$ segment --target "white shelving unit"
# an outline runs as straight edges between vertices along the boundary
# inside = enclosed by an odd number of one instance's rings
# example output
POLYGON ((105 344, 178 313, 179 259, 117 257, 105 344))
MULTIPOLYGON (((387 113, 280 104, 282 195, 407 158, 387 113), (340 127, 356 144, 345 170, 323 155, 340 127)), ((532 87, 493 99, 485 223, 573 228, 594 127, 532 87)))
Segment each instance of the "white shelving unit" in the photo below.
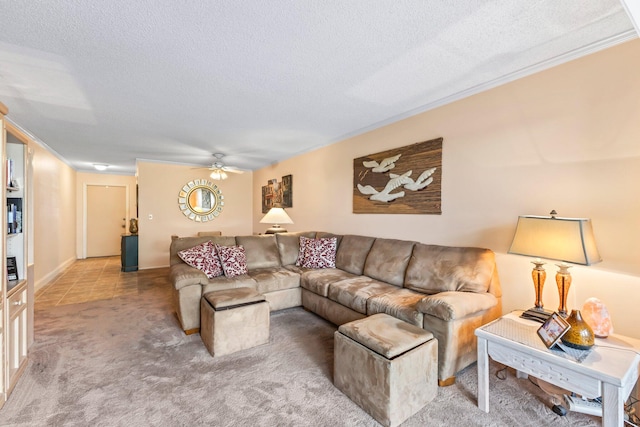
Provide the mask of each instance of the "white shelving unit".
POLYGON ((6 401, 26 366, 30 336, 29 332, 33 302, 32 293, 29 289, 27 277, 28 193, 26 165, 29 138, 6 120, 7 108, 0 103, 2 170, 2 188, 5 208, 2 216, 4 224, 1 264, 4 272, 1 283, 0 299, 0 408, 6 401))

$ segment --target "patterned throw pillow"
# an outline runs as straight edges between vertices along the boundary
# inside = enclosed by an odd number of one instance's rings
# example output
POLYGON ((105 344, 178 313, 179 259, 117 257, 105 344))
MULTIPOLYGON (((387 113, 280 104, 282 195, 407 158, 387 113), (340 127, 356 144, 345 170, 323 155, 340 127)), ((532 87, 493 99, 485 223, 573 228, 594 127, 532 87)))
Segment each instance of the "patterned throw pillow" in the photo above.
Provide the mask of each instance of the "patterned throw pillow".
POLYGON ((247 274, 246 256, 245 251, 243 246, 224 246, 216 245, 216 249, 220 258, 225 276, 230 277, 234 277, 240 275, 247 274))
POLYGON ((295 265, 299 267, 302 266, 303 261, 305 256, 305 252, 307 241, 312 240, 314 240, 313 239, 302 236, 300 236, 299 241, 299 253, 295 265))
POLYGON ((301 240, 306 239, 301 266, 305 268, 319 269, 326 268, 335 268, 335 264, 337 244, 337 237, 327 238, 311 239, 301 237, 301 240))
POLYGON ((223 274, 222 266, 219 258, 211 241, 208 241, 194 247, 178 252, 178 256, 187 264, 204 272, 209 279, 220 276, 223 274))

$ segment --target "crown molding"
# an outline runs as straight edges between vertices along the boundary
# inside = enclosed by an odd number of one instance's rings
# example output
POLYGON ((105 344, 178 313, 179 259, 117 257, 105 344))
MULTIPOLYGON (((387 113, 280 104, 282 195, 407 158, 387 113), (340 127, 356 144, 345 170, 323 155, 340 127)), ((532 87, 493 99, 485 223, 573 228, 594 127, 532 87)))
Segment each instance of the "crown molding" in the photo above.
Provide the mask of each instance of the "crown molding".
POLYGON ((66 159, 36 136, 17 123, 9 117, 5 117, 7 124, 11 126, 28 138, 30 141, 44 149, 54 156, 59 160, 72 169, 77 171, 77 169, 66 159))

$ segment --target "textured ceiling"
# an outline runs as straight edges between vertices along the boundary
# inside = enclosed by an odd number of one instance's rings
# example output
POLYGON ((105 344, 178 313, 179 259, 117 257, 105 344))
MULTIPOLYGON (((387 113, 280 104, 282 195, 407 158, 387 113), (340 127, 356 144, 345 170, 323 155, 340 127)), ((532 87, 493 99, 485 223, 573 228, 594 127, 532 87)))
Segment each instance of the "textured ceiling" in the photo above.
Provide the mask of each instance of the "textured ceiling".
POLYGON ((216 1, 121 0, 99 1, 55 0, 37 1, 7 0, 0 1, 0 100, 9 107, 9 118, 56 152, 77 170, 92 170, 91 163, 108 163, 112 173, 134 173, 136 159, 207 165, 213 162, 212 152, 226 153, 226 163, 246 169, 255 169, 340 140, 548 67, 635 37, 633 26, 619 0, 453 1, 236 0, 216 1))

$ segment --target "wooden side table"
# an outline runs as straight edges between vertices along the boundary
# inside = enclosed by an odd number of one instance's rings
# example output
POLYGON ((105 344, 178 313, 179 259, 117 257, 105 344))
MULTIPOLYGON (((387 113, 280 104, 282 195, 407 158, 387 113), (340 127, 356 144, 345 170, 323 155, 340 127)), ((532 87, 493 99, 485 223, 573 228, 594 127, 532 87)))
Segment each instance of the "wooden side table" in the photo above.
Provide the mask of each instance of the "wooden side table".
POLYGON ((125 272, 138 271, 138 235, 122 235, 121 240, 121 271, 125 272))
POLYGON ((518 373, 527 374, 589 398, 602 397, 603 419, 603 427, 623 426, 624 420, 624 404, 639 377, 640 363, 640 340, 617 335, 613 335, 606 339, 596 339, 595 346, 581 363, 561 351, 547 349, 535 332, 541 324, 518 317, 521 312, 516 311, 508 314, 476 330, 478 359, 478 408, 489 413, 489 356, 497 362, 516 369, 518 373))

